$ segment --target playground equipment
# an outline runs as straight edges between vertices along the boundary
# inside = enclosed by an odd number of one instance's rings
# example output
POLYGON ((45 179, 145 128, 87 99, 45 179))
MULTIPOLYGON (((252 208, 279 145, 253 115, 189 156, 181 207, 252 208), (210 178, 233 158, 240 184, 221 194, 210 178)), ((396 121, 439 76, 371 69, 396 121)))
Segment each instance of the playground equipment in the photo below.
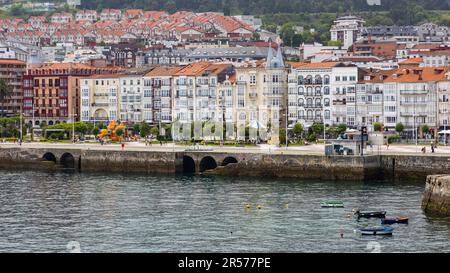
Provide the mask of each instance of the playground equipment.
POLYGON ((126 127, 122 121, 119 125, 115 119, 108 124, 107 129, 103 129, 98 136, 101 140, 120 141, 122 141, 128 134, 128 130, 127 132, 126 127), (123 133, 124 132, 123 136, 118 137, 116 133, 118 129, 122 129, 123 133))

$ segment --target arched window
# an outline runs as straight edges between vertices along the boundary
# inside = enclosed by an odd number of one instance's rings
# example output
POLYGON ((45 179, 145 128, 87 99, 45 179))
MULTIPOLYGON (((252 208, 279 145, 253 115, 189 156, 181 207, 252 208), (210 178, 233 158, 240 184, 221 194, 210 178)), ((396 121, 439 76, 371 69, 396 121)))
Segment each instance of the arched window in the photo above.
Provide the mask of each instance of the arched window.
POLYGON ((316 113, 316 118, 315 116, 316 120, 321 120, 322 118, 322 112, 319 110, 317 110, 316 113))
POLYGON ((304 88, 303 87, 299 87, 298 90, 298 94, 300 95, 304 95, 304 88))
POLYGON ((316 87, 315 90, 315 94, 316 96, 320 96, 321 94, 321 87, 316 87))
POLYGON ((304 100, 303 99, 299 99, 298 102, 298 106, 303 107, 304 105, 304 100))
POLYGON ((307 93, 306 91, 307 95, 306 93, 307 96, 312 96, 313 94, 313 88, 311 87, 307 87, 307 93))
POLYGON ((312 107, 313 105, 313 100, 310 98, 308 98, 307 101, 307 105, 308 107, 312 107))
POLYGON ((318 85, 322 84, 322 77, 320 75, 316 75, 315 78, 315 84, 320 84, 318 85))
POLYGON ((298 113, 298 118, 301 119, 305 119, 305 117, 304 110, 299 110, 298 113))
POLYGON ((325 75, 324 78, 324 84, 328 84, 326 85, 330 84, 330 76, 329 75, 325 75))
POLYGON ((329 95, 330 93, 330 88, 328 87, 324 87, 324 95, 329 95))
POLYGON ((304 77, 302 76, 298 76, 298 83, 299 85, 303 85, 304 83, 304 77))
POLYGON ((330 110, 325 110, 324 115, 326 120, 329 120, 330 118, 330 110))
POLYGON ((305 84, 312 84, 313 83, 313 79, 311 75, 309 75, 306 77, 305 84))
POLYGON ((317 107, 321 107, 321 99, 317 98, 315 101, 316 108, 317 107))
POLYGON ((329 107, 330 105, 330 99, 326 98, 325 100, 324 98, 324 105, 325 107, 329 107))
POLYGON ((308 120, 312 120, 313 118, 313 111, 312 110, 308 110, 307 113, 307 118, 308 120))

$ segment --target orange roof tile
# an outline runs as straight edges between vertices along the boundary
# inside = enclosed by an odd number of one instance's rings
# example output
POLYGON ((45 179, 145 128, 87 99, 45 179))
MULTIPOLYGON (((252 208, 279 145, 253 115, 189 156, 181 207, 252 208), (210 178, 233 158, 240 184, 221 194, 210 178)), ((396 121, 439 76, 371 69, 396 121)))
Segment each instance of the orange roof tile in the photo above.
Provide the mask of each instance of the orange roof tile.
POLYGON ((0 65, 25 65, 26 63, 22 61, 14 59, 0 59, 0 65))
POLYGON ((145 75, 147 77, 168 76, 172 76, 174 75, 184 67, 157 67, 145 75))
POLYGON ((422 68, 404 69, 399 69, 395 71, 392 75, 385 80, 385 82, 390 83, 409 83, 422 82, 439 81, 446 80, 446 75, 449 71, 449 67, 420 67, 422 68))
POLYGON ((400 62, 399 64, 419 64, 423 62, 423 58, 411 58, 400 62))

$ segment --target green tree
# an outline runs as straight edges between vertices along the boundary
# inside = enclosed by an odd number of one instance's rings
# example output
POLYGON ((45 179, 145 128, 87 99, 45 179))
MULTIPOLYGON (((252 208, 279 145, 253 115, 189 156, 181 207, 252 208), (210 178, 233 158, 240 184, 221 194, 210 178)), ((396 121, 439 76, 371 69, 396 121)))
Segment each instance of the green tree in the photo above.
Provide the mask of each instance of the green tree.
POLYGON ((397 123, 395 129, 397 133, 401 134, 404 130, 404 125, 401 123, 397 123))
POLYGON ((149 124, 145 123, 147 122, 142 122, 140 128, 140 136, 143 137, 147 137, 150 133, 151 130, 149 124))
POLYGON ((382 130, 382 126, 384 126, 379 122, 375 122, 374 124, 373 122, 374 131, 379 132, 383 131, 382 130))
POLYGON ((2 115, 3 116, 5 116, 6 108, 5 110, 4 106, 6 102, 11 96, 13 91, 12 86, 9 85, 4 79, 0 79, 0 101, 2 108, 1 107, 2 115))
POLYGON ((430 129, 428 125, 425 125, 421 126, 421 129, 424 134, 428 134, 430 131, 430 129))
POLYGON ((296 137, 297 141, 298 142, 301 137, 302 132, 303 134, 304 129, 302 124, 300 123, 296 123, 293 128, 292 131, 296 137))
POLYGON ((336 131, 340 134, 342 134, 346 132, 347 130, 347 125, 345 124, 341 124, 336 127, 336 131))
POLYGON ((98 136, 100 134, 100 130, 99 127, 94 127, 92 131, 92 134, 96 136, 98 136))
POLYGON ((122 128, 118 128, 116 131, 116 135, 118 136, 120 140, 122 140, 122 136, 123 138, 125 132, 124 131, 122 128))
POLYGON ((323 134, 324 128, 324 127, 323 123, 313 123, 315 124, 311 125, 311 129, 314 134, 317 135, 323 134))
POLYGON ((150 134, 156 136, 154 135, 158 136, 159 134, 159 129, 158 127, 154 127, 150 129, 150 134))
POLYGON ((281 144, 285 145, 286 143, 286 129, 284 128, 280 128, 279 131, 279 138, 280 144, 281 144))
POLYGON ((141 129, 141 125, 139 124, 134 124, 133 129, 133 131, 135 135, 139 134, 141 129))

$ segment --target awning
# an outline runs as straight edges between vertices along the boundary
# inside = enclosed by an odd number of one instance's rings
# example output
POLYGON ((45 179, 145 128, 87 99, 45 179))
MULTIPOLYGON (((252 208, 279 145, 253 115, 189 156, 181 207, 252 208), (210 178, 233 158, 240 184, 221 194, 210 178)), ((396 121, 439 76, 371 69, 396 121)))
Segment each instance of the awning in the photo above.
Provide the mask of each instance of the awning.
POLYGON ((256 121, 252 121, 250 124, 251 129, 252 128, 261 129, 265 129, 266 127, 260 123, 261 122, 254 120, 256 121))
POLYGON ((450 130, 445 130, 441 131, 437 134, 443 134, 441 135, 446 134, 450 134, 450 130))

